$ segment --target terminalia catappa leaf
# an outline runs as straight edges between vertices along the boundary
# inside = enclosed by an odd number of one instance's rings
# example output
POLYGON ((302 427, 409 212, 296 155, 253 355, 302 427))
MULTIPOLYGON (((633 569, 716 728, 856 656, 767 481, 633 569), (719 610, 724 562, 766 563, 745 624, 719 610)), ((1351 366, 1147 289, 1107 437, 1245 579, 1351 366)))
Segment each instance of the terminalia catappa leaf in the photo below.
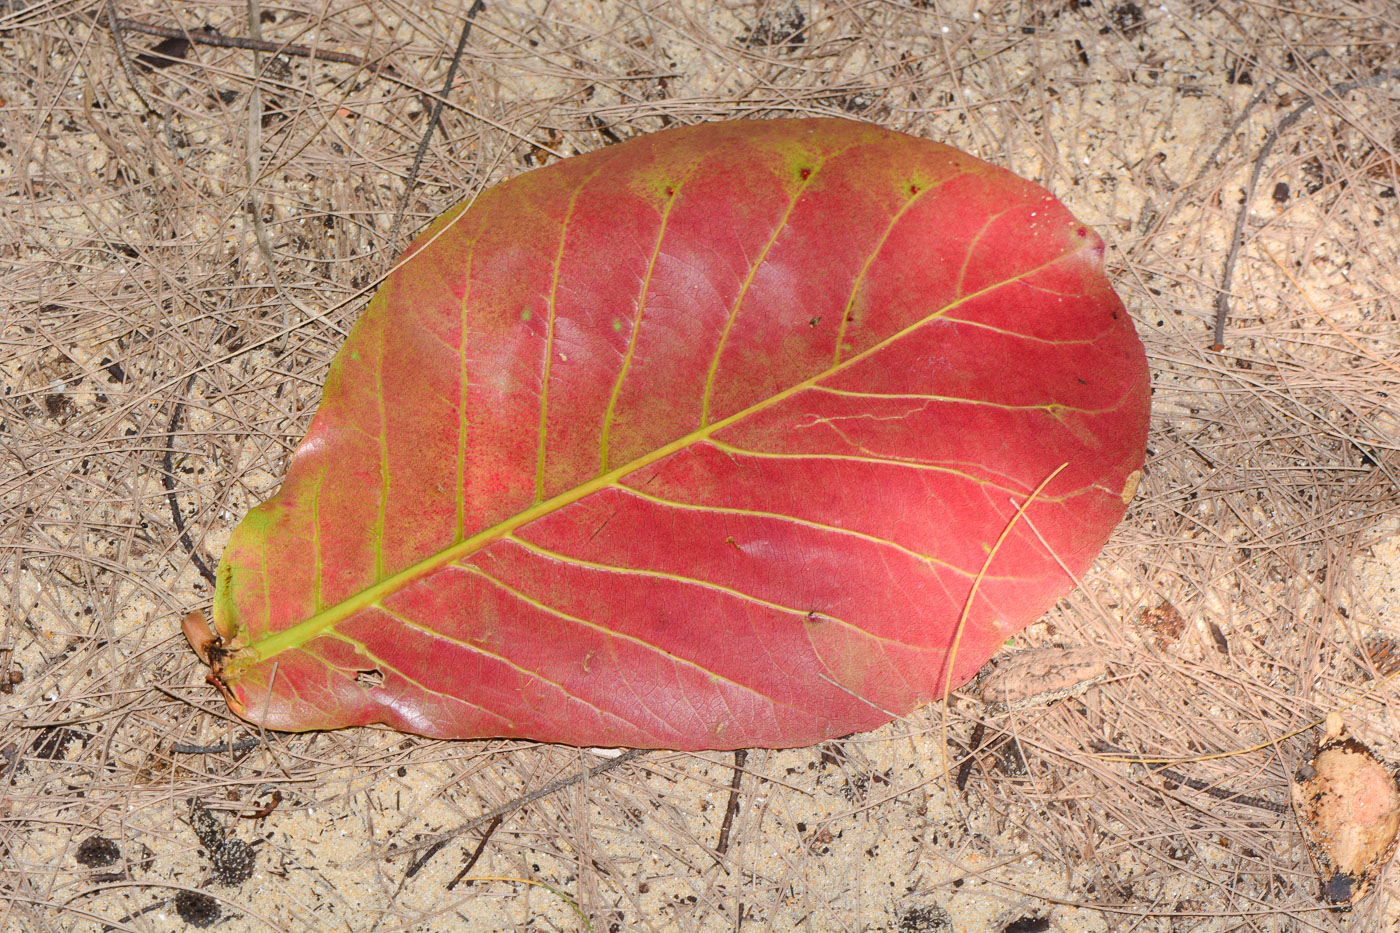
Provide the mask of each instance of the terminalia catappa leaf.
POLYGON ((511 736, 563 743, 688 749, 802 745, 884 723, 963 684, 1006 639, 1042 614, 1092 561, 1131 499, 1143 460, 1149 400, 1144 348, 1103 272, 1103 243, 1042 188, 941 144, 839 119, 713 123, 645 136, 516 177, 437 219, 378 291, 331 366, 320 407, 277 495, 245 516, 223 554, 214 608, 213 676, 237 715, 277 730, 310 730, 376 723, 437 737, 511 736))

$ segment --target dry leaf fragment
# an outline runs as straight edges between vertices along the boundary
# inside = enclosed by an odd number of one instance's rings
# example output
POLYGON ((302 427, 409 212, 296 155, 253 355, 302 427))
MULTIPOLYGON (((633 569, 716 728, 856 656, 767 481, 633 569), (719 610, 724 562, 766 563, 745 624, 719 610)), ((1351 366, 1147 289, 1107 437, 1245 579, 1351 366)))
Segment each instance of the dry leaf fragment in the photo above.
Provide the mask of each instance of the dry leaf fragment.
POLYGON ((983 680, 981 694, 983 702, 990 708, 1012 710, 1071 695, 1107 678, 1109 673, 1107 665, 1096 649, 1087 647, 1077 648, 1046 647, 1022 650, 999 660, 995 670, 983 680))
POLYGON ((1151 632, 1154 641, 1159 648, 1165 648, 1176 642, 1185 627, 1185 620, 1175 606, 1166 600, 1155 607, 1145 609, 1140 613, 1139 622, 1141 626, 1151 632))
POLYGON ((190 645, 202 662, 207 664, 211 663, 210 649, 221 641, 208 624, 202 612, 195 610, 188 613, 182 620, 182 629, 185 636, 190 645))
POLYGON ((1320 876, 1322 897, 1333 904, 1353 906, 1365 895, 1368 887, 1394 854, 1400 829, 1400 792, 1395 775, 1362 743, 1349 735, 1339 715, 1334 712, 1327 717, 1327 730, 1311 760, 1298 767, 1290 792, 1310 856, 1320 876))
POLYGON ((1380 633, 1369 636, 1362 641, 1362 648, 1365 656, 1379 677, 1388 677, 1400 671, 1400 642, 1380 633))

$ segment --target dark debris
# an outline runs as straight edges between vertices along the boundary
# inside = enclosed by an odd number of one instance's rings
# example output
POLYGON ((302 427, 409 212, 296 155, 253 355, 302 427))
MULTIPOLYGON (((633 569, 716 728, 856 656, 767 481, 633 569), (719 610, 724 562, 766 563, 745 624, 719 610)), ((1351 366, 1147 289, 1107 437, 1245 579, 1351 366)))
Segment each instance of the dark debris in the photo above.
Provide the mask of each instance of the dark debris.
POLYGON ((175 907, 181 918, 190 925, 199 928, 207 928, 220 919, 222 912, 219 902, 208 895, 197 891, 181 890, 174 897, 175 907))
POLYGON ((1135 2, 1124 2, 1114 6, 1107 12, 1111 26, 1103 28, 1100 32, 1106 34, 1114 29, 1125 36, 1132 36, 1146 28, 1144 9, 1135 2))
POLYGON ((762 47, 792 49, 807 42, 808 25, 804 13, 794 4, 783 10, 772 12, 761 17, 751 31, 737 38, 738 45, 748 48, 758 48, 762 47))
POLYGON ((253 874, 256 854, 251 845, 239 839, 229 838, 211 852, 211 859, 214 865, 214 883, 233 886, 248 880, 253 874))
POLYGON ((896 930, 900 933, 954 933, 955 928, 947 911, 936 903, 922 906, 909 908, 900 914, 896 930))
POLYGON ((207 808, 196 801, 191 808, 191 826, 208 854, 214 869, 212 882, 223 885, 237 885, 249 879, 254 871, 256 853, 251 845, 237 838, 229 837, 225 829, 207 808))
POLYGON ((121 857, 120 847, 116 841, 101 835, 92 835, 79 844, 75 854, 76 860, 82 865, 89 868, 97 868, 109 866, 115 864, 121 857))

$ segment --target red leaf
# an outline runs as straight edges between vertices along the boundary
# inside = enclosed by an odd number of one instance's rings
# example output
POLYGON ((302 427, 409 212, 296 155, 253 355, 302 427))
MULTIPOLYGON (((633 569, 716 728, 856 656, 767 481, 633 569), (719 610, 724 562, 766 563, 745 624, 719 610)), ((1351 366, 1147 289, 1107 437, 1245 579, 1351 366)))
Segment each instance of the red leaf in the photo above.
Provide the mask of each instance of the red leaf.
POLYGON ((644 137, 520 176, 443 215, 412 247, 413 259, 386 280, 331 367, 321 406, 277 496, 249 513, 231 538, 218 574, 215 673, 235 713, 276 730, 307 730, 376 723, 435 737, 514 736, 574 744, 712 748, 801 745, 880 724, 944 694, 949 649, 971 596, 950 682, 965 682, 1005 640, 1042 614, 1092 561, 1131 498, 1143 459, 1149 400, 1144 351, 1102 271, 1102 243, 1041 188, 948 147, 856 123, 828 119, 707 124, 644 137), (1016 522, 1032 490, 1065 465, 1016 522))

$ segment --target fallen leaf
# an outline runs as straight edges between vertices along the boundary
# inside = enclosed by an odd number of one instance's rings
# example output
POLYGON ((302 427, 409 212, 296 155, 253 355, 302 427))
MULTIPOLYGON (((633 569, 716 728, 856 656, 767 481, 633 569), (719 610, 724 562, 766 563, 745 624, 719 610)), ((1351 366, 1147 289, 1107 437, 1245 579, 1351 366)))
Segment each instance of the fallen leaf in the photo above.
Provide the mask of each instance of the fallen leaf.
POLYGON ((1000 645, 1047 609, 1086 570, 1126 508, 1143 465, 1149 390, 1144 349, 1103 272, 1103 243, 1042 188, 949 147, 851 121, 775 120, 707 124, 648 135, 519 176, 444 214, 421 235, 373 299, 331 366, 320 407, 277 495, 251 511, 233 533, 217 575, 215 678, 237 715, 280 731, 376 724, 438 737, 512 736, 575 744, 697 749, 803 745, 882 724, 966 682, 1000 645))

